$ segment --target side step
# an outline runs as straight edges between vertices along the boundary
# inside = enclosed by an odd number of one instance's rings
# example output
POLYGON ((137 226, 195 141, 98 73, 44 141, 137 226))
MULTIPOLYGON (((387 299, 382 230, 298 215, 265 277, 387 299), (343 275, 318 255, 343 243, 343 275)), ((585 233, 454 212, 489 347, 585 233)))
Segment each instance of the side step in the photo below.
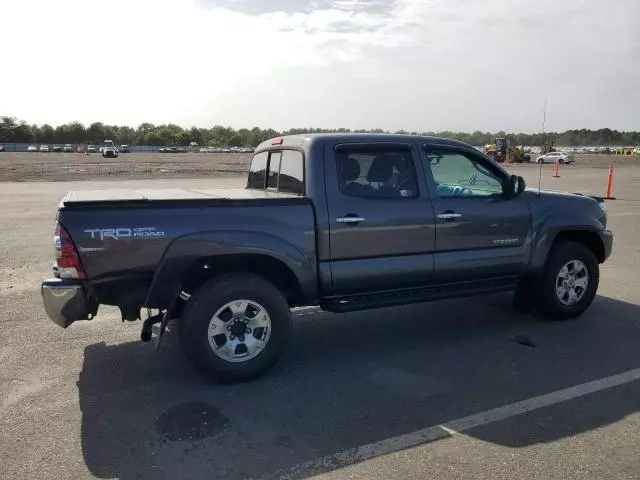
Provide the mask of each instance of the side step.
POLYGON ((386 291, 339 296, 326 297, 320 300, 320 306, 325 310, 338 313, 400 305, 425 302, 490 293, 515 289, 518 280, 517 276, 508 277, 492 278, 474 281, 462 282, 386 291))

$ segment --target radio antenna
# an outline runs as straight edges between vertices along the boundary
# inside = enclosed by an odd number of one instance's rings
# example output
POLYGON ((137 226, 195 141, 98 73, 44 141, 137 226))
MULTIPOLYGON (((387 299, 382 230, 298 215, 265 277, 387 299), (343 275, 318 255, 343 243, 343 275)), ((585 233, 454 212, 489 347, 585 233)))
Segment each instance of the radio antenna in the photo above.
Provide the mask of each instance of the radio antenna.
MULTIPOLYGON (((543 113, 542 132, 542 146, 544 150, 544 141, 545 131, 546 117, 547 101, 545 98, 544 105, 543 113)), ((541 189, 542 167, 542 162, 540 162, 539 165, 539 174, 538 191, 538 195, 539 197, 541 193, 541 189)), ((542 149, 541 151, 541 155, 543 155, 542 149)))

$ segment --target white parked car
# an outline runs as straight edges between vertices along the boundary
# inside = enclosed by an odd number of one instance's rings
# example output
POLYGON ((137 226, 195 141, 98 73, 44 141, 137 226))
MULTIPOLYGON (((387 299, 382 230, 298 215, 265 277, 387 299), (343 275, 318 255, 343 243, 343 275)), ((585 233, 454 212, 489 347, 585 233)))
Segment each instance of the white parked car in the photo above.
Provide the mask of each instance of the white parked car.
POLYGON ((101 153, 104 158, 117 158, 119 154, 119 150, 117 148, 114 144, 112 140, 105 140, 100 148, 101 153))
POLYGON ((47 145, 42 145, 39 147, 39 151, 42 152, 49 152, 49 146, 47 145))
POLYGON ((555 163, 557 162, 561 164, 565 164, 572 163, 574 160, 572 153, 555 152, 551 152, 537 158, 537 163, 541 164, 544 163, 555 163))
POLYGON ((35 145, 29 145, 27 148, 27 152, 36 152, 38 151, 38 147, 35 145))

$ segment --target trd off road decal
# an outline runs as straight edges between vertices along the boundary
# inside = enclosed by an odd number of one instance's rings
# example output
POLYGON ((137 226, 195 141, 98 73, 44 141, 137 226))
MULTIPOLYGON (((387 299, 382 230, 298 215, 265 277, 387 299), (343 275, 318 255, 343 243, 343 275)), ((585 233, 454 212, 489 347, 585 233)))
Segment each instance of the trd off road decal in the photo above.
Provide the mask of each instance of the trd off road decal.
POLYGON ((91 229, 84 230, 84 232, 89 234, 92 239, 100 239, 98 240, 112 239, 117 240, 125 238, 144 238, 161 237, 165 235, 165 231, 159 231, 154 227, 135 227, 131 228, 127 227, 115 227, 117 228, 91 229))

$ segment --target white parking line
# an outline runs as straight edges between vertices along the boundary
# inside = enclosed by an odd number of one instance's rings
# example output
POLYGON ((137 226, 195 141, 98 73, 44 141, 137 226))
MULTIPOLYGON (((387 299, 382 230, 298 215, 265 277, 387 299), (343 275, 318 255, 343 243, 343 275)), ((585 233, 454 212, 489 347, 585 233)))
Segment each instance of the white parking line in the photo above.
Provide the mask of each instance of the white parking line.
POLYGON ((603 390, 629 383, 640 379, 640 368, 608 377, 585 383, 493 409, 415 431, 410 433, 361 446, 299 465, 295 469, 280 473, 277 478, 298 478, 302 475, 307 476, 339 468, 379 456, 391 453, 450 436, 484 425, 594 393, 603 390))

